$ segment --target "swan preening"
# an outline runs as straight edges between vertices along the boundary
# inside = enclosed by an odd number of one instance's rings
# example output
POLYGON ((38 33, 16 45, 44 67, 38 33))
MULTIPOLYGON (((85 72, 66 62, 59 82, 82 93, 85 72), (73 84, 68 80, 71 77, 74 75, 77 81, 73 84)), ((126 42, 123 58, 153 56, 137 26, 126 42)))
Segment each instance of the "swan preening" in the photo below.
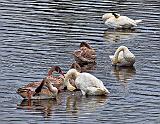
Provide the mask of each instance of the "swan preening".
POLYGON ((98 79, 94 76, 88 73, 84 73, 86 72, 82 73, 79 72, 75 69, 70 69, 65 75, 64 83, 68 90, 72 91, 76 89, 80 89, 83 95, 105 95, 109 93, 109 92, 104 85, 102 81, 98 79), (72 86, 69 81, 69 79, 74 79, 75 81, 75 86, 77 87, 72 86))
MULTIPOLYGON (((82 67, 77 63, 73 63, 70 70, 65 74, 62 71, 59 66, 54 66, 48 71, 48 75, 40 82, 34 82, 24 86, 23 87, 18 89, 17 92, 20 95, 25 99, 41 99, 56 98, 57 95, 61 88, 64 89, 65 85, 69 91, 73 91, 77 89, 81 90, 82 94, 85 95, 106 95, 110 93, 104 85, 103 82, 91 74, 86 72, 82 72, 82 67), (57 72, 62 75, 58 77, 52 75, 53 72, 57 72)), ((133 66, 133 65, 135 62, 135 58, 134 54, 130 52, 128 48, 125 46, 120 46, 116 51, 114 55, 110 56, 109 56, 112 62, 112 65, 121 66, 133 66)), ((85 54, 86 56, 88 52, 91 56, 94 55, 95 55, 95 51, 89 48, 89 46, 86 46, 86 43, 82 43, 80 46, 82 53, 85 51, 89 51, 85 54), (83 52, 83 48, 85 49, 83 52)), ((80 63, 83 65, 85 64, 80 63)))
POLYGON ((46 77, 40 82, 36 82, 30 83, 22 87, 17 90, 17 93, 25 99, 40 99, 55 98, 56 94, 57 96, 58 90, 61 90, 63 86, 62 83, 64 78, 64 74, 59 66, 52 66, 51 69, 49 69, 47 77, 46 77), (61 76, 52 76, 52 74, 53 72, 57 72, 61 74, 61 76))
POLYGON ((114 13, 107 13, 102 16, 102 18, 105 23, 106 26, 107 24, 108 28, 125 28, 123 29, 127 28, 131 28, 135 26, 138 26, 136 25, 142 21, 143 20, 134 20, 126 16, 122 16, 119 14, 112 12, 114 13))
POLYGON ((56 98, 58 91, 58 89, 52 85, 52 84, 48 79, 46 76, 42 81, 40 85, 37 87, 28 87, 26 86, 18 89, 17 92, 17 93, 23 97, 25 99, 31 100, 32 99, 45 99, 52 98, 56 98), (45 86, 45 88, 42 87, 45 86))
POLYGON ((130 52, 128 48, 125 46, 120 46, 116 51, 114 55, 111 55, 109 56, 112 62, 112 65, 121 66, 133 66, 133 65, 135 62, 135 58, 134 54, 130 52))

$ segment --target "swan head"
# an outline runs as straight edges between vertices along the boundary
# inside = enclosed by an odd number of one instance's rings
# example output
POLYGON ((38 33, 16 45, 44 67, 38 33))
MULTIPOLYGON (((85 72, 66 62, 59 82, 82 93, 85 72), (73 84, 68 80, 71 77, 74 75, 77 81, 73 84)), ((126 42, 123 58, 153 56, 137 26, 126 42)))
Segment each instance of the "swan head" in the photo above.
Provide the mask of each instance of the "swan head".
POLYGON ((71 64, 73 65, 70 66, 70 69, 75 69, 79 72, 81 72, 81 68, 79 64, 75 62, 71 64))
POLYGON ((105 21, 110 18, 112 17, 119 17, 120 15, 120 14, 113 12, 111 13, 107 13, 102 16, 103 21, 105 21), (117 16, 115 16, 115 15, 116 15, 117 16))
POLYGON ((36 88, 35 93, 33 96, 34 96, 39 93, 41 92, 43 86, 46 84, 46 85, 51 92, 52 95, 56 96, 58 92, 58 90, 55 86, 54 88, 48 77, 45 77, 42 81, 40 85, 36 88))
POLYGON ((113 65, 116 65, 118 62, 118 58, 117 60, 115 56, 109 56, 111 60, 113 65))
POLYGON ((123 65, 124 66, 130 66, 134 64, 135 62, 135 58, 134 54, 130 52, 128 48, 125 46, 122 46, 118 47, 118 48, 115 53, 114 56, 109 56, 111 60, 113 65, 121 64, 118 66, 122 65, 121 66, 123 65), (124 61, 120 61, 122 60, 122 57, 124 61), (127 62, 124 62, 125 61, 127 62), (127 63, 129 64, 126 64, 127 63))
POLYGON ((81 42, 80 47, 81 48, 82 47, 86 47, 90 49, 92 49, 90 45, 89 44, 85 42, 81 42))
POLYGON ((64 73, 63 72, 59 66, 52 66, 50 70, 48 72, 48 76, 51 76, 54 71, 58 72, 59 74, 63 75, 64 78, 64 73))
POLYGON ((125 46, 122 46, 118 47, 114 55, 111 55, 109 56, 111 60, 113 65, 116 65, 118 62, 118 55, 120 51, 126 51, 127 50, 128 52, 128 48, 125 46))
POLYGON ((58 92, 58 90, 55 86, 54 88, 53 86, 49 79, 47 78, 45 78, 45 81, 46 85, 51 92, 52 97, 53 96, 57 96, 58 92))
POLYGON ((115 18, 119 18, 120 16, 121 15, 114 12, 112 12, 112 16, 113 14, 115 18))
POLYGON ((74 80, 78 77, 79 73, 76 69, 71 69, 65 74, 64 85, 68 87, 66 88, 70 91, 74 91, 76 88, 70 84, 69 79, 74 79, 74 80))

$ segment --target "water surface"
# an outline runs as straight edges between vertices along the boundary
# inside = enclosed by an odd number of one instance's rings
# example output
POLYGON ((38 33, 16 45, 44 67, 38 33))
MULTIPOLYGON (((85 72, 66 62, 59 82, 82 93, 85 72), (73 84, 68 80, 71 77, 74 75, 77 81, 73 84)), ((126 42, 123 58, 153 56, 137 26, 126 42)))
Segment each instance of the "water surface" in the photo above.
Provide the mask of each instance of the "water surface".
POLYGON ((115 124, 134 123, 160 123, 160 47, 160 10, 159 12, 160 4, 159 0, 114 0, 116 1, 92 0, 81 1, 73 0, 71 1, 67 0, 54 1, 48 0, 11 0, 2 0, 0 4, 0 60, 1 75, 0 80, 0 123, 55 123, 111 123, 115 124), (111 92, 109 96, 105 97, 85 97, 80 95, 80 93, 70 93, 60 94, 58 101, 49 100, 33 101, 29 103, 21 98, 16 92, 17 88, 30 82, 39 81, 46 75, 48 68, 54 65, 59 65, 66 72, 74 61, 72 53, 75 49, 78 49, 79 45, 83 41, 87 41, 96 50, 97 58, 97 65, 89 72, 102 80, 107 88, 111 92), (117 11, 122 15, 130 16, 130 18, 144 20, 132 31, 120 31, 108 30, 100 17, 107 11, 117 11), (115 49, 121 45, 125 45, 136 55, 136 62, 134 68, 116 68, 112 67, 108 56, 114 54, 115 49))

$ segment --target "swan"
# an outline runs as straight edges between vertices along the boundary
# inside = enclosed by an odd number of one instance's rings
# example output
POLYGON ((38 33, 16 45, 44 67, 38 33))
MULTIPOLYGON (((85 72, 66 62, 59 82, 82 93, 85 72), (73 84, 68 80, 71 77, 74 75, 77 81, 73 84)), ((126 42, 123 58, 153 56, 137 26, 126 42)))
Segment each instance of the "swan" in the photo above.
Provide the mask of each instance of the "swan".
POLYGON ((31 88, 27 87, 28 88, 24 87, 18 89, 18 94, 19 94, 25 99, 31 100, 32 99, 45 99, 52 98, 56 98, 56 97, 58 93, 58 89, 55 87, 53 87, 52 82, 47 78, 49 77, 45 77, 42 81, 40 85, 36 88, 30 87, 31 88), (47 87, 43 88, 45 84, 45 86, 47 87))
POLYGON ((96 55, 95 51, 89 44, 85 42, 81 42, 80 47, 79 49, 74 51, 73 54, 76 62, 80 64, 95 63, 96 59, 96 55))
MULTIPOLYGON (((47 96, 47 92, 49 93, 48 95, 50 94, 50 90, 48 89, 52 89, 52 87, 50 84, 54 85, 52 86, 54 87, 58 89, 59 90, 61 90, 63 85, 62 84, 64 83, 62 83, 64 79, 64 74, 60 67, 58 66, 52 66, 51 69, 49 69, 47 77, 45 79, 44 78, 42 82, 33 82, 26 85, 22 87, 17 90, 17 93, 25 99, 30 99, 30 98, 33 94, 34 93, 39 92, 37 91, 42 90, 42 92, 44 91, 45 92, 46 98, 48 98, 47 96), (57 72, 61 74, 62 75, 58 77, 57 75, 57 77, 53 76, 52 75, 53 72, 57 72), (43 88, 43 86, 45 86, 48 88, 43 88), (43 83, 45 82, 51 82, 49 83, 43 83)), ((42 97, 37 97, 35 96, 31 98, 34 99, 39 98, 39 99, 42 97)), ((42 93, 40 94, 43 96, 42 94, 44 94, 42 93)))
POLYGON ((70 91, 76 90, 75 89, 78 88, 76 89, 80 89, 83 95, 105 95, 109 93, 109 92, 104 85, 102 81, 98 79, 94 76, 88 73, 83 72, 83 73, 78 72, 76 69, 71 69, 65 74, 64 85, 68 87, 66 88, 70 91), (75 88, 75 87, 70 84, 69 79, 73 79, 75 80, 75 84, 76 88, 75 88))
POLYGON ((125 28, 123 29, 131 28, 135 26, 138 26, 136 25, 142 21, 143 20, 134 20, 126 16, 122 16, 119 14, 112 12, 114 13, 107 13, 102 16, 102 18, 107 26, 110 28, 125 28))
POLYGON ((116 51, 114 55, 111 55, 109 56, 112 62, 112 65, 121 66, 133 66, 133 65, 135 62, 135 58, 134 54, 130 52, 128 48, 125 46, 120 46, 116 51))

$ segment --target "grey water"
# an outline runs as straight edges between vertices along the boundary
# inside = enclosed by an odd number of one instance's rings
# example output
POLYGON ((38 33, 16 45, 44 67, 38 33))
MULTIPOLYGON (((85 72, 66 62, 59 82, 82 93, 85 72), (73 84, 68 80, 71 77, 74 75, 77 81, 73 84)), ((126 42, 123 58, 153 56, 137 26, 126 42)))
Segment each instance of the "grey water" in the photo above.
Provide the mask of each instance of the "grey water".
POLYGON ((0 123, 4 124, 47 123, 90 123, 129 124, 133 123, 144 124, 160 124, 160 9, 160 0, 154 0, 87 0, 83 1, 73 0, 1 0, 0 5, 0 123), (81 96, 80 93, 61 93, 58 100, 42 100, 32 101, 28 107, 28 102, 23 100, 16 92, 17 89, 28 83, 41 80, 46 75, 49 68, 54 65, 59 65, 66 73, 74 61, 72 52, 77 49, 82 41, 86 41, 96 50, 97 58, 97 63, 93 69, 88 71, 103 81, 110 93, 107 97, 89 97, 81 96), (104 13, 114 11, 134 19, 142 19, 143 21, 133 30, 120 31, 107 29, 101 18, 104 13), (133 68, 115 68, 111 66, 111 62, 109 58, 121 44, 128 47, 131 52, 136 56, 136 62, 133 68))

